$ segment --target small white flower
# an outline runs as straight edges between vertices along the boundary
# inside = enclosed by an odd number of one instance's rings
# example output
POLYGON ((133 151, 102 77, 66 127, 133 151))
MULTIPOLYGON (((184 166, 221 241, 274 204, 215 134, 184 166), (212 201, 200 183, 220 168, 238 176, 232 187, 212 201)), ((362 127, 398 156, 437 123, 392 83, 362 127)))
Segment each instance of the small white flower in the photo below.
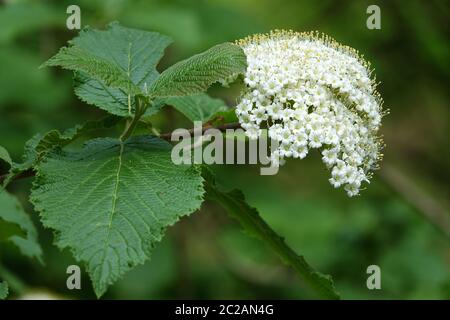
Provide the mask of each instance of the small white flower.
POLYGON ((246 134, 249 138, 249 139, 253 140, 258 138, 259 137, 261 133, 261 128, 260 130, 258 126, 250 126, 246 128, 245 127, 246 133, 246 134))
POLYGON ((337 150, 335 149, 326 149, 322 151, 323 158, 322 156, 322 158, 323 162, 329 167, 330 167, 334 164, 335 164, 338 159, 337 156, 337 150))
POLYGON ((308 143, 308 135, 303 131, 299 131, 301 132, 296 132, 294 139, 295 139, 295 143, 299 146, 301 146, 306 147, 308 143))
POLYGON ((293 146, 292 157, 294 158, 298 158, 302 159, 306 157, 308 153, 308 147, 307 149, 306 145, 300 145, 296 143, 295 142, 293 146))
POLYGON ((350 197, 358 195, 359 193, 360 184, 358 183, 348 183, 350 184, 346 184, 344 188, 347 193, 350 197))
POLYGON ((292 150, 291 145, 293 145, 289 142, 282 142, 278 150, 279 150, 279 154, 283 157, 291 157, 292 155, 292 150))
POLYGON ((287 122, 292 118, 293 114, 293 110, 289 108, 286 108, 281 111, 281 117, 285 123, 286 122, 287 122))
POLYGON ((274 120, 278 120, 280 117, 282 109, 282 105, 278 103, 274 102, 267 107, 267 111, 268 115, 274 119, 274 120))

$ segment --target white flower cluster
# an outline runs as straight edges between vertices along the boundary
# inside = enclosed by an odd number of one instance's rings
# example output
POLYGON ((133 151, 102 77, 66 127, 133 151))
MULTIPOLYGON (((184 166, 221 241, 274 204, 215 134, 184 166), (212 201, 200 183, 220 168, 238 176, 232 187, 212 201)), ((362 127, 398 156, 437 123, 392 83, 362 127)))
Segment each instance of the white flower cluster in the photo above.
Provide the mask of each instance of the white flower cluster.
POLYGON ((290 31, 275 31, 265 35, 256 35, 238 42, 247 56, 248 67, 245 76, 246 88, 236 109, 237 116, 248 137, 254 139, 259 137, 263 128, 267 128, 269 137, 279 142, 278 148, 271 152, 272 161, 278 164, 284 158, 304 158, 312 147, 321 150, 323 161, 331 171, 330 183, 335 187, 343 186, 349 196, 358 195, 363 180, 368 182, 371 175, 370 171, 376 168, 381 156, 382 141, 377 134, 383 114, 382 101, 375 89, 375 82, 370 76, 369 66, 354 49, 340 45, 330 38, 314 33, 298 33, 290 31))

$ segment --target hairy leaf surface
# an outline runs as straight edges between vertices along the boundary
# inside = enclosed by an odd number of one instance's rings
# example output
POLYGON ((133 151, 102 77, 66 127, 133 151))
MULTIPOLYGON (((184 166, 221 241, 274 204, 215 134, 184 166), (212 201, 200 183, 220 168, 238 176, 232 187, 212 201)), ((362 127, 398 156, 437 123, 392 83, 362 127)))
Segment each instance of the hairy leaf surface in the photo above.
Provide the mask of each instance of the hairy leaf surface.
POLYGON ((158 97, 181 96, 194 94, 206 91, 209 86, 216 82, 225 81, 229 78, 245 72, 246 66, 246 57, 242 49, 238 46, 231 43, 224 43, 215 46, 206 51, 179 62, 165 70, 154 83, 150 91, 150 95, 158 97))
POLYGON ((91 53, 89 50, 74 46, 61 48, 59 52, 45 63, 44 66, 59 66, 66 69, 78 72, 82 72, 96 79, 104 82, 108 86, 119 89, 130 95, 141 93, 141 91, 131 81, 127 73, 116 64, 110 61, 101 58, 91 53))
POLYGON ((123 142, 117 139, 105 138, 90 140, 79 153, 56 150, 49 153, 38 169, 37 179, 31 197, 36 209, 40 212, 43 225, 56 230, 56 244, 61 248, 70 247, 76 259, 85 262, 97 295, 101 296, 111 284, 127 271, 148 259, 153 246, 160 241, 167 226, 174 224, 179 218, 192 212, 200 207, 203 193, 202 178, 198 168, 184 165, 178 166, 173 164, 170 156, 171 148, 170 144, 156 137, 138 136, 123 142))

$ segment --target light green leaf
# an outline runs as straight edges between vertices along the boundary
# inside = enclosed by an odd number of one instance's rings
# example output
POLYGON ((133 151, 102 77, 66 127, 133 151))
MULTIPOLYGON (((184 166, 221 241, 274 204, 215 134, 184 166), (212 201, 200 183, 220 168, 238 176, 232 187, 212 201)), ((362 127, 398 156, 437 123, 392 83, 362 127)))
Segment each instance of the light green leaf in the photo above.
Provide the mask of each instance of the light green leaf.
POLYGON ((2 188, 0 188, 0 219, 20 226, 26 234, 26 237, 22 237, 18 235, 14 235, 8 238, 14 245, 18 247, 23 254, 31 258, 35 257, 42 263, 42 251, 38 241, 38 237, 37 232, 28 214, 24 210, 18 200, 12 195, 8 193, 2 188))
POLYGON ((48 154, 37 170, 37 176, 31 198, 45 226, 54 229, 56 233, 56 244, 61 248, 70 247, 76 259, 85 263, 92 280, 96 294, 100 296, 106 291, 107 287, 132 268, 148 259, 155 244, 161 240, 167 227, 175 223, 183 216, 193 212, 201 206, 203 192, 202 179, 199 168, 185 165, 174 165, 171 159, 171 145, 159 138, 147 136, 135 136, 123 142, 117 139, 105 138, 91 140, 79 152, 55 150, 48 154))
POLYGON ((154 83, 150 90, 150 95, 156 97, 164 97, 190 95, 206 91, 209 86, 216 82, 223 82, 232 77, 245 72, 246 66, 246 57, 242 49, 238 46, 231 43, 224 43, 215 46, 206 51, 179 62, 165 70, 154 83))
MULTIPOLYGON (((145 93, 146 88, 150 87, 159 74, 156 70, 156 65, 162 57, 167 46, 172 42, 170 38, 157 33, 122 27, 117 23, 111 23, 105 31, 90 29, 86 29, 70 42, 75 48, 80 48, 101 59, 116 66, 139 91, 145 93)), ((75 93, 82 100, 89 104, 95 105, 108 112, 120 116, 129 116, 134 113, 135 105, 133 93, 116 86, 109 85, 104 79, 85 72, 75 74, 75 93)))
POLYGON ((0 282, 0 300, 2 300, 6 299, 9 293, 9 290, 8 283, 4 281, 2 282, 0 282))
POLYGON ((205 122, 211 119, 215 115, 219 112, 226 111, 228 108, 224 101, 220 99, 215 99, 206 94, 202 93, 200 94, 186 96, 170 97, 165 99, 165 103, 174 107, 192 121, 200 121, 205 122))
POLYGON ((238 190, 234 190, 227 192, 221 191, 216 184, 215 179, 211 172, 206 167, 203 171, 203 175, 205 179, 206 199, 218 202, 228 213, 232 217, 238 220, 243 228, 246 232, 264 242, 288 265, 294 269, 301 279, 320 295, 325 298, 330 299, 339 299, 339 295, 336 291, 332 280, 330 276, 322 274, 316 271, 307 263, 303 257, 294 252, 276 232, 272 230, 268 224, 263 220, 256 209, 248 205, 242 192, 238 190))

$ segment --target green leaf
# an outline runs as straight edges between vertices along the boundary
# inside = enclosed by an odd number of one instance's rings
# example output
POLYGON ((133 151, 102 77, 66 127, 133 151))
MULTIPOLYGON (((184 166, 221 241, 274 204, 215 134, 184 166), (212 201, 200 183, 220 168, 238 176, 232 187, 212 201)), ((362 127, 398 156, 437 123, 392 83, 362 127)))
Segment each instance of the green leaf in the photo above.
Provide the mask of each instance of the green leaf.
POLYGON ((75 76, 75 93, 82 100, 89 104, 95 105, 110 113, 121 116, 129 116, 133 114, 135 109, 135 104, 133 93, 145 93, 146 88, 150 87, 159 74, 156 70, 156 65, 162 57, 167 46, 172 42, 170 38, 157 33, 122 27, 117 23, 111 23, 105 31, 90 29, 86 29, 70 42, 75 48, 80 48, 94 56, 113 65, 124 74, 138 92, 128 92, 126 88, 110 85, 104 79, 85 72, 78 72, 75 76))
POLYGON ((31 169, 36 165, 37 165, 44 155, 55 147, 63 147, 69 144, 81 136, 91 131, 102 129, 110 128, 117 124, 120 118, 113 116, 108 116, 100 120, 89 121, 82 125, 77 125, 74 127, 66 130, 62 133, 57 130, 52 130, 44 134, 37 134, 25 143, 25 150, 22 163, 13 163, 10 175, 6 182, 6 185, 10 179, 26 171, 31 169))
POLYGON ((339 299, 340 297, 336 291, 332 280, 330 276, 322 274, 316 271, 306 262, 304 258, 296 253, 285 243, 284 239, 277 234, 270 227, 261 217, 256 209, 248 205, 242 192, 238 190, 233 190, 228 192, 224 192, 219 189, 211 172, 205 168, 203 174, 205 179, 206 199, 215 201, 225 208, 229 215, 239 221, 244 230, 251 235, 266 243, 271 249, 275 251, 284 262, 295 270, 300 277, 314 290, 323 297, 329 299, 339 299))
POLYGON ((220 99, 215 99, 206 94, 202 93, 200 94, 186 96, 170 97, 165 99, 165 103, 174 107, 192 121, 200 121, 205 122, 211 119, 215 115, 219 112, 226 111, 228 108, 224 101, 220 99))
POLYGON ((209 86, 216 82, 223 82, 232 77, 245 72, 246 66, 246 57, 243 51, 239 46, 229 43, 224 43, 215 46, 206 51, 179 62, 165 70, 154 83, 150 90, 150 95, 156 97, 164 97, 190 95, 206 91, 209 86))
POLYGON ((105 138, 90 140, 79 152, 55 150, 48 154, 37 170, 37 176, 31 198, 35 207, 40 213, 44 226, 54 229, 56 233, 56 244, 61 248, 70 247, 76 259, 85 263, 92 280, 96 294, 100 296, 106 291, 107 287, 136 265, 141 264, 149 258, 153 247, 163 236, 166 228, 200 207, 203 193, 202 178, 198 167, 183 165, 174 165, 171 159, 171 145, 159 138, 147 136, 135 136, 124 142, 117 139, 105 138))
POLYGON ((12 195, 8 193, 2 188, 0 188, 0 220, 1 220, 18 225, 26 233, 26 237, 22 237, 18 235, 14 235, 8 238, 14 245, 18 247, 23 254, 31 258, 35 257, 42 263, 42 251, 38 241, 38 236, 35 227, 28 214, 24 210, 18 200, 12 195))
POLYGON ((4 281, 2 282, 0 282, 0 300, 2 300, 6 299, 9 293, 9 290, 8 283, 4 281))

